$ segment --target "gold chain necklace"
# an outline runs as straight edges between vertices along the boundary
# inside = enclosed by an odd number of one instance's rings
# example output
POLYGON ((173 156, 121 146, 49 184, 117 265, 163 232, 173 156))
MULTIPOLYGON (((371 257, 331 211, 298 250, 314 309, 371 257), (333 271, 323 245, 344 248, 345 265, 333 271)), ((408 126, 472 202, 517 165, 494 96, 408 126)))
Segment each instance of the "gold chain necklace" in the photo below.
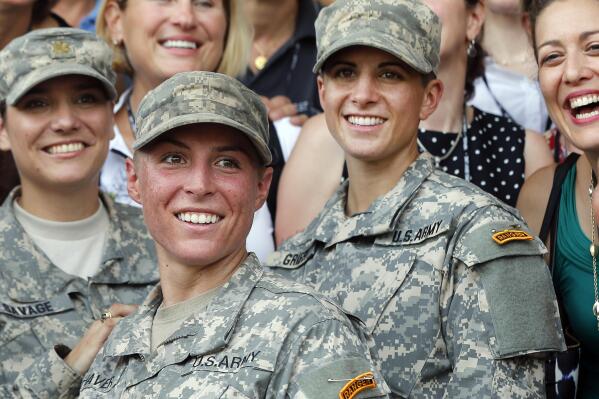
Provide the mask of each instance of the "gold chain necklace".
POLYGON ((589 187, 589 198, 591 206, 591 223, 592 221, 591 230, 591 238, 590 253, 592 257, 593 278, 594 288, 594 296, 593 313, 597 320, 598 331, 599 329, 599 298, 597 276, 596 256, 597 252, 597 247, 595 244, 595 232, 597 228, 595 222, 594 211, 592 205, 592 196, 594 188, 594 178, 592 178, 591 183, 589 187))

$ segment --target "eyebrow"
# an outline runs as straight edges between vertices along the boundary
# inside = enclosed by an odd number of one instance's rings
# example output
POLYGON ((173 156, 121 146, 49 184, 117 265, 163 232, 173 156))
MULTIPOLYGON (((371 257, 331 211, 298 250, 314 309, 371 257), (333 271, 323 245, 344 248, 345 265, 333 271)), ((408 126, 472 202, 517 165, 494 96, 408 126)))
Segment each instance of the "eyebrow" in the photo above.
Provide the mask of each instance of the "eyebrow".
MULTIPOLYGON (((595 31, 590 31, 582 32, 579 36, 579 40, 584 40, 586 39, 590 36, 597 34, 599 34, 599 30, 593 30, 595 31)), ((546 46, 557 45, 561 44, 559 40, 550 40, 539 45, 537 49, 540 49, 546 46)))

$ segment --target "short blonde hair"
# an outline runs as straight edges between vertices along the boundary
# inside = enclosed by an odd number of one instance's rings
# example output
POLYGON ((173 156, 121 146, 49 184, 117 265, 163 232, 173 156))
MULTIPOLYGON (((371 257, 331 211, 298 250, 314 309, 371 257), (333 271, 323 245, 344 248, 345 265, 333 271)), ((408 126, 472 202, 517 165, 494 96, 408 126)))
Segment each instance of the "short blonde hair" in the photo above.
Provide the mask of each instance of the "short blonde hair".
MULTIPOLYGON (((245 72, 249 59, 251 48, 252 30, 247 20, 243 11, 242 0, 223 0, 226 15, 227 27, 223 52, 220 62, 215 72, 226 74, 230 76, 236 77, 245 72)), ((127 58, 126 50, 123 44, 113 43, 108 26, 106 22, 105 13, 107 5, 112 2, 117 4, 122 11, 126 8, 128 0, 103 0, 96 21, 96 29, 97 35, 105 40, 112 47, 114 54, 113 68, 118 72, 125 73, 133 76, 134 72, 127 58)))

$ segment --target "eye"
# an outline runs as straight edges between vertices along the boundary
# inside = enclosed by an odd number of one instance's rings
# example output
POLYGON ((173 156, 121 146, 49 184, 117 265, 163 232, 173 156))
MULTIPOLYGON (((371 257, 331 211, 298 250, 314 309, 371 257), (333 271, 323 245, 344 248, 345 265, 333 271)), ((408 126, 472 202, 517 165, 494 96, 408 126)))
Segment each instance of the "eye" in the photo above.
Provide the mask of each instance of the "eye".
POLYGON ((20 108, 28 110, 38 110, 48 106, 49 105, 47 101, 45 99, 41 98, 28 98, 21 102, 20 107, 20 108))
POLYGON ((400 73, 393 71, 383 71, 382 73, 381 71, 380 77, 387 80, 398 80, 402 78, 402 76, 400 73))
POLYGON ((599 54, 599 42, 592 42, 594 43, 590 43, 587 47, 587 52, 588 52, 594 55, 597 54, 599 54))
POLYGON ((218 160, 217 159, 216 166, 218 167, 226 169, 238 169, 241 167, 240 166, 239 162, 233 159, 229 158, 223 158, 218 160))
POLYGON ((193 0, 193 5, 197 7, 204 7, 209 8, 214 6, 214 1, 206 0, 195 0, 194 2, 193 0))
POLYGON ((553 65, 557 64, 562 57, 560 53, 556 52, 551 52, 547 54, 540 57, 540 65, 553 65))
POLYGON ((100 102, 101 101, 101 97, 98 93, 83 93, 78 96, 76 100, 76 103, 81 104, 95 104, 100 102))
POLYGON ((331 75, 335 78, 342 79, 350 79, 356 75, 355 70, 352 68, 344 66, 338 66, 331 71, 331 75))
POLYGON ((180 165, 185 163, 185 161, 184 157, 180 154, 168 154, 164 156, 163 156, 161 160, 163 162, 170 165, 180 165))

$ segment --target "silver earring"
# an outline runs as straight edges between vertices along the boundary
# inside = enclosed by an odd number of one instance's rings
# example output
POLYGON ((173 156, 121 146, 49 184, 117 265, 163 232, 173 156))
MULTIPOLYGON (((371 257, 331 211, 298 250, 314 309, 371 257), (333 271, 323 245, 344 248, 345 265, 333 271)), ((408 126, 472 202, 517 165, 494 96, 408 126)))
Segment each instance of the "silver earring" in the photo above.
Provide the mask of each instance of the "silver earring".
POLYGON ((473 38, 469 43, 467 49, 467 53, 468 57, 473 58, 477 55, 476 42, 473 38))

